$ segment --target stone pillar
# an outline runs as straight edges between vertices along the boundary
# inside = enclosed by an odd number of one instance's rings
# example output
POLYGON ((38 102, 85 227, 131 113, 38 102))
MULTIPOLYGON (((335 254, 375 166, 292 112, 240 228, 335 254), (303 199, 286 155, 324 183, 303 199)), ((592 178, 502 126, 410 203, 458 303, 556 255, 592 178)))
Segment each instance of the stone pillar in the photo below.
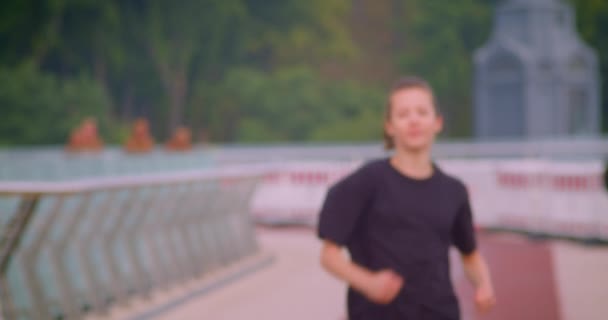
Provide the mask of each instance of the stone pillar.
POLYGON ((493 31, 488 42, 476 51, 474 58, 475 68, 475 114, 476 136, 482 138, 528 138, 561 137, 576 135, 597 135, 600 131, 600 119, 599 72, 597 56, 593 49, 584 44, 576 32, 573 8, 561 0, 505 0, 496 8, 493 31))

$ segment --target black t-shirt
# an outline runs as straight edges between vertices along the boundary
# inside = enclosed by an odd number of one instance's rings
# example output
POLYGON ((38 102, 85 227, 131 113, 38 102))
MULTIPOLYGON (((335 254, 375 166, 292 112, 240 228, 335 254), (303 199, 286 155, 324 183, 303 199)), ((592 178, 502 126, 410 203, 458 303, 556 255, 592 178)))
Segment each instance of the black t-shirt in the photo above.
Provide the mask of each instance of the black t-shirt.
POLYGON ((394 301, 387 305, 375 304, 351 288, 348 293, 348 311, 350 320, 361 319, 459 319, 460 312, 450 279, 448 252, 450 245, 454 245, 464 254, 472 253, 476 248, 476 243, 471 211, 465 186, 459 180, 444 173, 435 164, 432 176, 426 179, 415 179, 405 176, 394 168, 388 158, 369 162, 331 187, 328 192, 320 214, 318 229, 318 236, 347 248, 354 262, 371 270, 391 269, 405 278, 404 286, 394 301))

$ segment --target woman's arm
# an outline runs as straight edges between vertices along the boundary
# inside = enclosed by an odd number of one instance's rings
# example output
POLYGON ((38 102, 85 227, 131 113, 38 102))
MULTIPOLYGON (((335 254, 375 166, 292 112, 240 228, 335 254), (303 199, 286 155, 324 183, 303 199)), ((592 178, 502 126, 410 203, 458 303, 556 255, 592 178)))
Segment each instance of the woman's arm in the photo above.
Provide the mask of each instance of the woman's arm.
POLYGON ((371 301, 380 304, 388 304, 397 296, 403 285, 403 279, 391 270, 383 270, 376 272, 371 271, 354 263, 344 255, 341 247, 330 241, 324 240, 321 255, 321 264, 331 274, 349 284, 349 286, 363 294, 371 301))
POLYGON ((485 260, 478 251, 474 251, 471 253, 466 255, 462 255, 462 261, 465 272, 468 278, 475 288, 476 289, 475 302, 478 310, 482 312, 487 312, 495 305, 496 301, 489 271, 485 260))

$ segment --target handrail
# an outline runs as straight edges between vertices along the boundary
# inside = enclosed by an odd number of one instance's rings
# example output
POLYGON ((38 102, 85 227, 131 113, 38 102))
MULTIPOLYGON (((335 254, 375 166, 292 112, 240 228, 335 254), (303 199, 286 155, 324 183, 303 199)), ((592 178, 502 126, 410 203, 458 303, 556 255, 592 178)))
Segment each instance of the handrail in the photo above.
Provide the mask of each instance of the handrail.
POLYGON ((202 180, 216 179, 220 178, 225 179, 248 176, 253 176, 258 177, 276 170, 277 165, 243 165, 235 166, 203 169, 201 170, 192 170, 179 172, 139 175, 126 175, 118 177, 111 177, 89 178, 67 181, 52 182, 44 181, 0 181, 0 196, 5 195, 36 195, 53 194, 57 195, 61 194, 65 195, 86 192, 148 186, 155 186, 176 184, 180 184, 202 180))
POLYGON ((20 201, 15 213, 0 232, 0 311, 6 319, 45 319, 58 317, 80 319, 91 313, 104 314, 114 305, 127 303, 134 296, 147 296, 152 291, 165 289, 188 279, 236 262, 258 252, 249 211, 249 200, 258 181, 278 165, 242 165, 136 176, 111 177, 55 182, 10 181, 0 182, 0 198, 16 198, 20 201))

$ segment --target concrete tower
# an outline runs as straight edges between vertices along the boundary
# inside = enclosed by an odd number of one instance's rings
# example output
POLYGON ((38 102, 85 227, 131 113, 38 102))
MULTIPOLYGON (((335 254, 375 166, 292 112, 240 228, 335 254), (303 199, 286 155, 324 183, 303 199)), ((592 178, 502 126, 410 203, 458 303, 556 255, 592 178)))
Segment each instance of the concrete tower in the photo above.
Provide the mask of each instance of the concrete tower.
POLYGON ((475 53, 475 113, 476 135, 483 138, 512 137, 531 138, 598 134, 600 130, 600 101, 598 60, 595 51, 581 41, 576 32, 574 10, 561 0, 505 0, 496 8, 493 32, 488 42, 475 53))

